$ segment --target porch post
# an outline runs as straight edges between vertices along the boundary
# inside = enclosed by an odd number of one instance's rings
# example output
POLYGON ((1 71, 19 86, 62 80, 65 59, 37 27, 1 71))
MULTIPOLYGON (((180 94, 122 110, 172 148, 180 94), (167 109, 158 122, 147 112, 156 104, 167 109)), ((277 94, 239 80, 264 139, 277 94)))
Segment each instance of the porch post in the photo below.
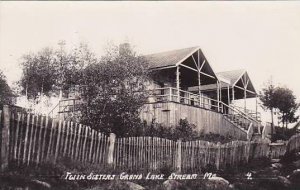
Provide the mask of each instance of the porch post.
POLYGON ((256 121, 258 118, 257 105, 258 104, 257 97, 258 99, 257 94, 255 98, 256 102, 256 121))
POLYGON ((219 106, 219 100, 220 96, 219 91, 219 81, 217 81, 217 105, 218 113, 220 111, 219 106))
POLYGON ((198 87, 199 101, 199 105, 200 107, 202 103, 201 92, 201 85, 200 74, 200 70, 198 70, 198 87))
POLYGON ((180 81, 179 74, 180 76, 179 68, 181 67, 177 66, 176 69, 176 82, 177 96, 177 101, 180 102, 180 81))
POLYGON ((220 112, 221 110, 223 114, 223 107, 221 103, 222 101, 222 91, 221 82, 219 82, 219 102, 220 112))
MULTIPOLYGON (((228 84, 227 89, 228 103, 227 103, 229 107, 230 103, 230 91, 229 86, 228 84)), ((229 108, 227 111, 227 114, 229 114, 229 108)))
POLYGON ((235 100, 234 87, 233 85, 232 90, 232 100, 234 101, 235 100))
POLYGON ((221 103, 222 101, 222 89, 220 81, 219 83, 219 87, 220 99, 219 99, 221 103))
POLYGON ((244 110, 246 114, 246 95, 247 91, 246 93, 246 87, 244 87, 244 110))
POLYGON ((229 84, 227 87, 227 91, 228 101, 228 106, 230 103, 230 95, 229 84))

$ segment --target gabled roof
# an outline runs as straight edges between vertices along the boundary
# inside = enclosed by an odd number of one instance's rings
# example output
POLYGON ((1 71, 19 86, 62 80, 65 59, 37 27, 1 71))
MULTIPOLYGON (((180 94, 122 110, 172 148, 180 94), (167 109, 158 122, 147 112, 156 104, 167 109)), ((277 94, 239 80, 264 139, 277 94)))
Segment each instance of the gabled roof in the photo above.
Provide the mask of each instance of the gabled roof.
POLYGON ((144 55, 144 58, 148 61, 152 68, 157 68, 171 66, 175 66, 179 63, 183 61, 190 56, 196 51, 200 48, 198 47, 192 47, 188 48, 180 49, 175 50, 157 53, 154 54, 144 55))
POLYGON ((217 76, 219 77, 219 76, 226 79, 230 81, 230 86, 234 85, 242 76, 246 71, 247 70, 242 69, 240 70, 236 70, 221 72, 216 73, 217 76))
MULTIPOLYGON (((231 89, 234 86, 238 88, 238 87, 241 88, 243 87, 241 81, 243 76, 249 78, 249 83, 247 87, 247 90, 249 90, 255 93, 256 93, 255 89, 246 71, 247 70, 232 70, 234 71, 230 71, 220 72, 216 74, 220 80, 221 77, 224 81, 220 81, 220 87, 223 89, 227 89, 228 86, 228 84, 231 89), (224 82, 225 81, 227 81, 230 83, 224 82)), ((206 91, 215 90, 217 89, 217 85, 215 84, 210 84, 208 85, 204 85, 200 87, 201 90, 206 91)), ((194 91, 196 91, 198 87, 190 87, 189 90, 194 91)))

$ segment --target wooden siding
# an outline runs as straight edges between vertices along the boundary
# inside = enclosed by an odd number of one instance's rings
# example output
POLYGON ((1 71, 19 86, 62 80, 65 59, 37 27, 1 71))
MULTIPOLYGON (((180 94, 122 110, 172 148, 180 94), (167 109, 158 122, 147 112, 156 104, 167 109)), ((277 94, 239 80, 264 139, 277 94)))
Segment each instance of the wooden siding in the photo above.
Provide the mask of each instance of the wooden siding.
POLYGON ((141 112, 141 119, 147 121, 147 123, 151 123, 153 120, 158 123, 165 125, 167 127, 171 127, 177 125, 181 119, 187 119, 188 122, 195 125, 197 131, 206 134, 210 133, 214 133, 224 135, 230 135, 236 139, 240 139, 247 140, 247 132, 241 128, 237 127, 228 120, 221 114, 213 111, 201 108, 188 105, 181 104, 174 102, 160 102, 162 103, 145 104, 141 112))

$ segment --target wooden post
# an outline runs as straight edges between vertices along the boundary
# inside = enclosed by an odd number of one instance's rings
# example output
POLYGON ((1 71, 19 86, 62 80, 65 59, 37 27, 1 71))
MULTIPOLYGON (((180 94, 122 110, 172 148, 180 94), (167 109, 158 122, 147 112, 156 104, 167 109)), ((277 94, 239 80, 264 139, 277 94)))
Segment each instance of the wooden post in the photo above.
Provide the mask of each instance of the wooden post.
POLYGON ((199 100, 199 104, 200 106, 202 101, 201 94, 201 83, 200 76, 201 78, 200 73, 200 69, 198 72, 198 88, 199 100))
POLYGON ((219 88, 219 81, 217 81, 217 107, 218 113, 220 111, 219 106, 219 102, 220 96, 219 91, 220 93, 219 88))
POLYGON ((58 157, 59 151, 60 142, 61 132, 62 124, 62 120, 59 120, 58 133, 56 139, 57 139, 56 144, 55 153, 54 157, 55 155, 54 159, 54 162, 56 162, 58 157))
POLYGON ((181 157, 182 159, 181 155, 182 157, 181 152, 181 145, 182 141, 183 140, 179 139, 177 141, 177 158, 176 167, 178 172, 180 173, 181 171, 181 164, 182 160, 181 157))
POLYGON ((94 144, 94 140, 95 130, 94 129, 90 129, 92 130, 91 137, 90 149, 88 161, 91 163, 92 163, 92 156, 94 144))
POLYGON ((232 88, 232 101, 236 100, 235 99, 234 86, 232 88))
POLYGON ((169 87, 169 101, 172 101, 172 87, 169 87))
POLYGON ((177 101, 180 102, 180 76, 179 78, 180 72, 179 71, 180 67, 178 65, 176 68, 176 82, 177 96, 177 101))
MULTIPOLYGON (((3 125, 1 129, 1 161, 0 159, 1 167, 1 171, 3 171, 8 167, 9 149, 9 136, 10 118, 10 110, 8 105, 4 105, 3 108, 3 125)), ((0 117, 1 119, 1 114, 0 117)))
POLYGON ((82 124, 79 124, 78 129, 79 127, 78 132, 78 136, 77 143, 76 147, 77 145, 76 149, 77 151, 75 153, 75 159, 80 160, 80 151, 79 150, 80 146, 79 148, 80 142, 80 140, 82 136, 81 132, 82 128, 82 124))
POLYGON ((222 109, 220 110, 223 114, 223 107, 221 107, 220 102, 222 102, 222 91, 221 84, 219 81, 219 107, 222 109))
POLYGON ((221 149, 221 143, 219 142, 217 143, 217 147, 216 162, 216 169, 219 170, 220 168, 220 163, 221 149))
POLYGON ((108 165, 112 165, 113 163, 113 159, 114 147, 116 135, 114 133, 110 133, 109 140, 109 146, 108 153, 108 157, 107 161, 108 165))
POLYGON ((246 89, 246 85, 244 88, 244 111, 246 114, 246 98, 247 94, 246 89))
MULTIPOLYGON (((227 105, 230 105, 230 89, 228 84, 227 89, 228 102, 227 105)), ((229 109, 228 108, 227 114, 230 114, 228 113, 229 111, 229 109)))
POLYGON ((258 99, 257 94, 255 99, 256 101, 256 109, 255 107, 256 111, 256 120, 258 120, 258 109, 257 111, 258 107, 257 104, 258 106, 258 99))

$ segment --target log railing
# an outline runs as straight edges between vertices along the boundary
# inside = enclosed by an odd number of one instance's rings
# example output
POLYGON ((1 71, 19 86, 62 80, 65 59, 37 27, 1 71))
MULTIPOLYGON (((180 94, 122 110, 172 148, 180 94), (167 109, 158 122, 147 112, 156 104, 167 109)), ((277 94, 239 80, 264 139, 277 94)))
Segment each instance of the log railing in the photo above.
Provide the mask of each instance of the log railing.
POLYGON ((202 94, 195 94, 187 91, 181 90, 172 87, 168 87, 166 88, 158 88, 151 90, 150 91, 149 103, 162 102, 166 102, 171 101, 194 106, 208 109, 216 111, 223 112, 222 107, 220 107, 219 101, 208 97, 202 94))
POLYGON ((222 105, 222 110, 224 110, 223 114, 229 118, 230 120, 234 121, 238 124, 243 128, 247 130, 252 122, 253 128, 257 128, 259 133, 260 133, 260 129, 261 125, 260 121, 257 120, 252 117, 246 113, 245 113, 238 109, 232 106, 230 106, 222 102, 219 103, 222 105))
POLYGON ((258 121, 261 121, 261 113, 259 112, 253 111, 255 110, 246 109, 243 107, 237 106, 233 104, 231 104, 231 106, 245 113, 250 116, 254 119, 258 121))

